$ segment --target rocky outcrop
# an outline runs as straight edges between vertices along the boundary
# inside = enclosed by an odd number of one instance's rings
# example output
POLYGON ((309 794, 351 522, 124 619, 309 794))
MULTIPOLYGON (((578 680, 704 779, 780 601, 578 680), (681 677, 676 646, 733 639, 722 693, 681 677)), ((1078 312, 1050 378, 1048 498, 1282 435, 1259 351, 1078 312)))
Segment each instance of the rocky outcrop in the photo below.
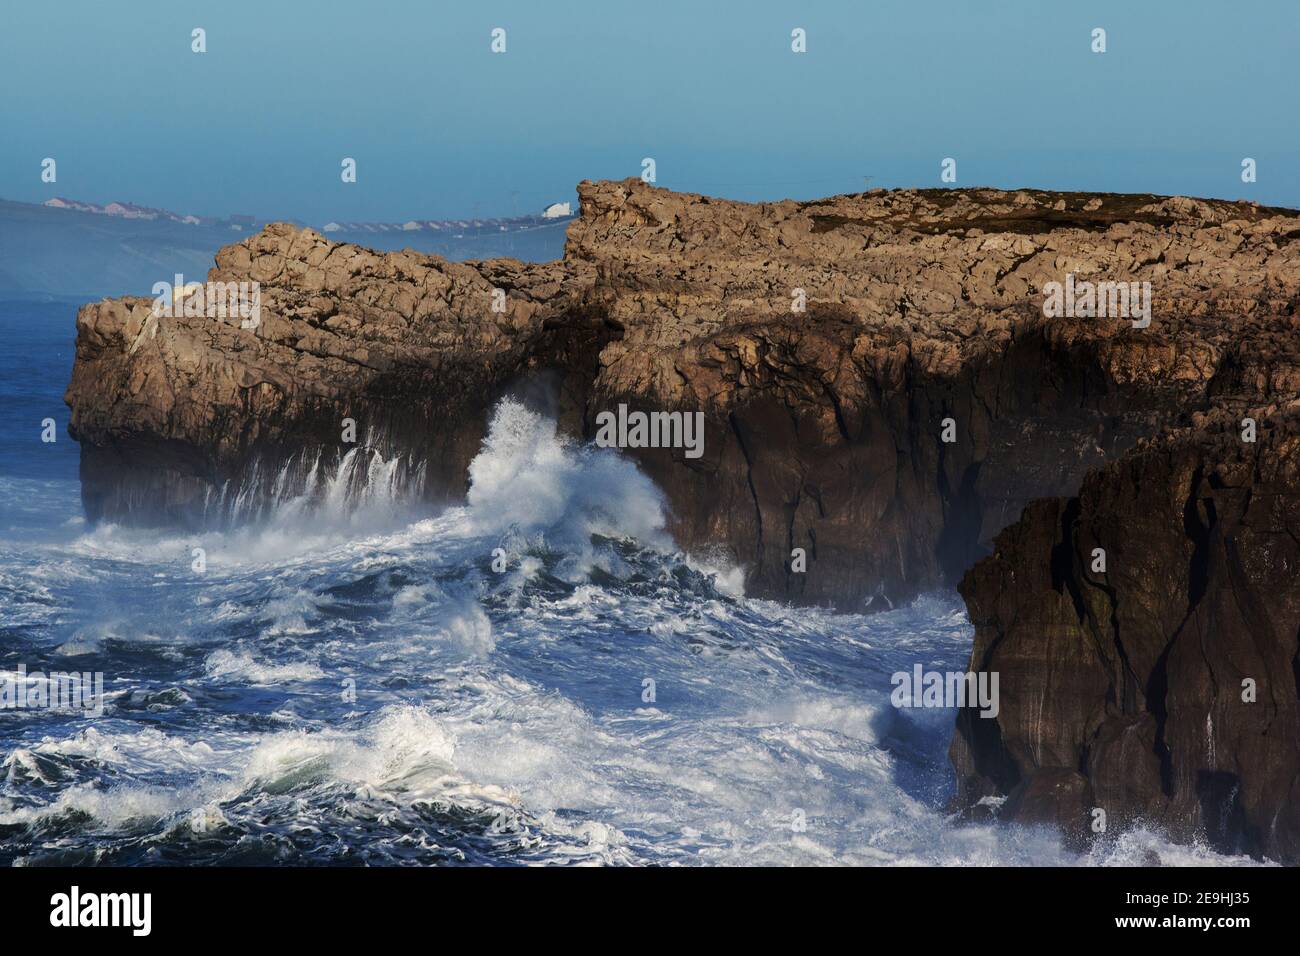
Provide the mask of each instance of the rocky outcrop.
POLYGON ((994 721, 963 710, 952 749, 964 809, 987 797, 1006 797, 1002 818, 1056 824, 1080 840, 1092 836, 1097 820, 1111 830, 1142 822, 1187 839, 1204 839, 1217 849, 1297 862, 1300 851, 1300 413, 1261 409, 1254 442, 1234 414, 1145 443, 1120 460, 1088 474, 1076 496, 1034 502, 996 541, 996 551, 969 571, 961 585, 976 631, 971 668, 1000 673, 1000 712, 994 721))
POLYGON ((959 577, 1030 500, 1073 493, 1086 472, 1233 392, 1263 394, 1284 336, 1295 333, 1290 313, 1300 275, 1295 215, 1246 204, 1155 197, 977 190, 877 192, 807 203, 745 204, 671 192, 633 181, 581 184, 582 217, 570 227, 564 260, 540 266, 505 260, 458 264, 409 252, 380 254, 280 224, 220 252, 209 280, 260 282, 261 323, 249 330, 235 318, 155 317, 148 299, 115 299, 84 307, 78 317, 77 363, 67 397, 83 452, 83 489, 89 515, 132 520, 193 520, 236 481, 245 499, 268 491, 279 460, 307 445, 337 460, 344 419, 355 420, 363 444, 419 463, 424 495, 459 496, 490 405, 502 392, 546 376, 559 420, 570 433, 591 438, 597 413, 624 403, 633 409, 702 411, 707 422, 704 456, 693 460, 677 448, 631 451, 667 494, 676 539, 688 548, 723 547, 747 572, 750 593, 847 607, 884 606, 959 577), (1154 284, 1153 320, 1147 329, 1119 319, 1043 317, 1042 289, 1071 275, 1154 284), (807 572, 791 569, 795 548, 806 553, 807 572))
POLYGON ((590 440, 603 410, 702 411, 707 432, 702 457, 666 447, 630 450, 667 495, 676 539, 690 550, 721 546, 746 570, 750 594, 853 608, 883 606, 959 578, 976 630, 971 669, 1000 673, 1001 703, 995 719, 963 711, 952 747, 961 810, 999 806, 1002 818, 1053 822, 1082 839, 1104 810, 1110 830, 1142 820, 1215 845, 1292 861, 1300 858, 1298 675, 1300 628, 1300 408, 1300 219, 1293 211, 1181 198, 977 190, 877 192, 813 202, 752 205, 668 192, 634 181, 581 184, 582 217, 570 227, 564 260, 539 266, 507 260, 455 264, 410 252, 379 254, 280 224, 220 252, 210 281, 260 283, 261 321, 154 313, 150 299, 111 299, 80 310, 75 371, 67 396, 83 457, 83 494, 92 519, 201 521, 217 503, 275 495, 291 470, 305 489, 357 447, 341 440, 349 419, 366 454, 405 461, 412 494, 460 496, 491 405, 508 389, 544 397, 566 432, 590 440), (1044 314, 1045 291, 1068 280, 1150 283, 1150 320, 1044 314))
POLYGON ((464 486, 464 466, 477 450, 485 405, 496 391, 535 363, 567 362, 567 351, 595 354, 577 303, 565 305, 566 327, 544 327, 560 313, 564 271, 555 265, 527 265, 509 259, 466 265, 409 252, 380 254, 327 241, 314 231, 278 224, 219 253, 208 282, 258 282, 261 302, 255 326, 235 310, 217 318, 207 315, 206 300, 187 317, 182 299, 174 316, 158 316, 152 298, 122 298, 85 306, 78 315, 77 361, 66 397, 72 407, 71 432, 81 443, 83 496, 89 516, 148 522, 198 521, 221 491, 246 479, 255 464, 264 481, 241 489, 249 495, 266 494, 285 460, 305 447, 324 450, 327 465, 346 454, 345 419, 354 422, 358 443, 391 456, 399 449, 426 469, 429 488, 445 492, 464 486), (503 312, 492 311, 494 288, 506 291, 503 312))

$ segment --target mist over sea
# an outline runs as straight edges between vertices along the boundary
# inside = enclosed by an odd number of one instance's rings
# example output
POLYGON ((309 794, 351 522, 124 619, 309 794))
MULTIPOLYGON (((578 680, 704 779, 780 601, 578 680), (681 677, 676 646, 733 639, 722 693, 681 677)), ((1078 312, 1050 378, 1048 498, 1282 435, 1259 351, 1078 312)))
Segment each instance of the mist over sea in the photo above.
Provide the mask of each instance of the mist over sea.
POLYGON ((74 358, 75 302, 0 302, 0 430, 0 673, 74 671, 104 674, 103 715, 34 708, 0 710, 0 864, 531 864, 967 864, 1244 863, 1138 830, 1075 856, 1047 829, 958 824, 946 811, 953 710, 891 707, 891 674, 917 665, 944 671, 966 667, 973 632, 956 594, 934 594, 887 613, 862 617, 746 599, 739 571, 679 552, 667 534, 660 492, 616 451, 566 442, 549 419, 511 400, 497 405, 463 505, 440 510, 377 491, 363 501, 286 499, 261 521, 204 533, 86 525, 81 508, 76 444, 67 436, 63 394, 74 358), (57 422, 57 442, 40 441, 45 418, 57 422), (492 567, 496 548, 509 556, 504 572, 492 567))

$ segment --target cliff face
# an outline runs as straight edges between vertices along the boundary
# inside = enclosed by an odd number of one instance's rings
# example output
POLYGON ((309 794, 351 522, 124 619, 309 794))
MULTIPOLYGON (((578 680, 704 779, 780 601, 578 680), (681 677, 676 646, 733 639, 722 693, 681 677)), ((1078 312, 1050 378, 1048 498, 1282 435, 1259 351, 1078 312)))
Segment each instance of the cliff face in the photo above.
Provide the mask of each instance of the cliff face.
POLYGON ((963 799, 1010 794, 1003 815, 1078 824, 1079 807, 1210 832, 1216 840, 1295 855, 1296 643, 1294 407, 1300 394, 1300 216, 1287 210, 1180 198, 975 190, 879 192, 806 203, 745 204, 669 192, 634 181, 581 184, 582 217, 570 226, 564 260, 540 266, 505 260, 456 264, 410 252, 378 254, 279 224, 221 252, 209 280, 260 282, 261 324, 248 330, 236 318, 152 317, 150 299, 109 300, 82 308, 69 405, 83 452, 83 492, 91 518, 193 520, 237 477, 252 498, 269 492, 275 465, 305 446, 337 462, 343 419, 354 419, 363 444, 420 463, 423 495, 460 496, 492 402, 509 388, 547 395, 565 431, 590 439, 602 410, 702 411, 707 429, 702 458, 674 449, 629 450, 668 496, 675 538, 686 548, 724 547, 746 571, 749 594, 850 608, 881 607, 960 577, 977 629, 973 666, 1001 671, 1001 715, 962 721, 953 748, 963 799), (1111 317, 1044 317, 1045 289, 1075 280, 1150 283, 1150 322, 1111 317), (1245 415, 1258 419, 1258 443, 1230 438, 1245 415), (1240 676, 1257 680, 1259 701, 1239 706, 1240 676), (1093 544, 1108 553, 1106 574, 1090 572, 1093 544), (794 548, 806 551, 807 571, 791 568, 794 548))
MULTIPOLYGON (((285 459, 304 446, 322 449, 328 465, 344 453, 344 419, 355 421, 358 441, 390 455, 399 447, 430 469, 431 490, 463 488, 465 465, 477 450, 484 408, 491 392, 519 375, 531 361, 549 363, 568 337, 587 334, 575 316, 572 329, 542 330, 563 300, 563 269, 502 260, 463 265, 413 253, 380 254, 327 241, 316 232, 278 224, 218 254, 208 282, 259 282, 261 303, 257 328, 245 328, 241 315, 155 317, 152 298, 124 298, 88 305, 79 312, 76 362, 66 398, 72 408, 70 431, 82 444, 83 497, 90 517, 134 521, 200 520, 215 491, 252 470, 272 478, 285 459), (493 288, 507 289, 504 312, 492 312, 493 288)), ((271 493, 255 484, 250 493, 271 493)))
POLYGON ((853 607, 900 600, 958 577, 1032 498, 1073 493, 1086 471, 1212 399, 1228 380, 1258 377, 1290 328, 1283 312, 1298 283, 1296 220, 1256 206, 1151 197, 957 191, 875 193, 807 203, 743 204, 669 192, 634 181, 581 184, 582 217, 571 226, 564 260, 541 266, 505 260, 458 264, 412 253, 377 254, 281 224, 221 252, 209 280, 260 282, 263 316, 257 329, 240 329, 238 318, 153 318, 148 299, 108 300, 80 313, 77 363, 68 393, 73 433, 83 444, 85 499, 90 516, 148 520, 190 517, 230 478, 308 442, 339 456, 342 419, 350 418, 377 448, 400 448, 428 463, 427 495, 459 496, 490 405, 502 391, 546 371, 562 425, 591 438, 597 413, 623 402, 635 410, 702 410, 708 430, 702 459, 659 448, 633 452, 669 496, 676 538, 686 547, 722 546, 745 568, 752 593, 853 607), (1041 289, 1067 275, 1154 283, 1154 320, 1148 329, 1117 319, 1042 317, 1041 289), (807 573, 790 571, 794 548, 807 552, 807 573))
POLYGON ((1226 422, 1147 443, 1120 461, 1087 475, 1077 496, 1036 502, 997 539, 995 553, 972 568, 960 586, 977 630, 971 668, 1000 672, 1001 710, 995 722, 963 710, 951 751, 966 807, 989 795, 1008 795, 1004 818, 1055 823, 1076 836, 1091 833, 1095 808, 1104 811, 1108 828, 1147 821, 1187 838, 1202 836, 1219 849, 1292 861, 1300 859, 1300 433, 1300 413, 1267 418, 1254 443, 1242 442, 1239 423, 1226 422))

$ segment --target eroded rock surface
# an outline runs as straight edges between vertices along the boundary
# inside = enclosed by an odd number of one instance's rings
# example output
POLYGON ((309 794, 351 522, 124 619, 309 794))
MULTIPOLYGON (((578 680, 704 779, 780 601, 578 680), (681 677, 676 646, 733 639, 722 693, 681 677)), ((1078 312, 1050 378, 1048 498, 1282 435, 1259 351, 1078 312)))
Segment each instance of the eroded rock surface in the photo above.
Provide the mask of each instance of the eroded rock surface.
POLYGON ((1295 862, 1300 852, 1300 413, 1269 417, 1254 443, 1242 442, 1239 422, 1223 421, 1153 441, 1086 477, 1077 496, 1035 502, 997 539, 996 552, 969 571, 960 587, 977 630, 971 668, 1001 675, 1000 714, 992 721, 963 710, 952 751, 960 785, 959 806, 970 807, 986 796, 1007 796, 1005 818, 1058 824, 1068 832, 1087 837, 1099 809, 1109 830, 1145 822, 1187 839, 1203 838, 1217 849, 1295 862))
POLYGON ((744 204, 670 192, 633 181, 581 184, 582 216, 570 228, 565 260, 540 266, 505 260, 457 264, 413 253, 377 254, 280 224, 220 252, 210 280, 260 282, 264 317, 256 330, 204 317, 152 318, 147 299, 108 300, 82 309, 70 401, 73 433, 86 449, 86 499, 91 516, 176 517, 251 460, 309 441, 337 451, 341 419, 351 417, 374 442, 398 443, 430 462, 430 494, 460 494, 492 400, 522 377, 548 369, 556 374, 560 418, 569 431, 591 438, 596 413, 623 403, 646 410, 701 410, 709 422, 704 457, 694 462, 677 449, 633 452, 669 496, 676 538, 686 547, 721 545, 745 568, 753 593, 854 607, 879 598, 891 603, 958 577, 1032 498, 1074 492, 1085 471, 1225 393, 1293 394, 1290 308, 1300 277, 1299 219, 1247 204, 1160 198, 982 190, 880 192, 807 203, 744 204), (1116 319, 1042 317, 1041 289, 1069 272, 1082 278, 1153 282, 1154 318, 1146 330, 1116 319), (807 551, 809 573, 789 573, 793 548, 807 551), (955 420, 956 442, 940 441, 944 418, 955 420), (493 312, 492 289, 505 291, 505 312, 493 312))
POLYGON ((591 439, 597 414, 625 402, 635 411, 703 411, 707 438, 699 460, 668 448, 630 451, 668 496, 675 538, 687 549, 721 547, 746 571, 749 594, 850 608, 882 607, 961 577, 978 634, 972 666, 1000 671, 1003 701, 998 719, 962 718, 953 750, 962 800, 1007 796, 1003 815, 1080 827, 1080 814, 1102 806, 1115 824, 1141 819, 1253 852, 1297 858, 1297 555, 1295 409, 1300 391, 1300 219, 1294 211, 1177 197, 972 190, 889 192, 754 205, 670 192, 634 180, 581 184, 582 217, 570 227, 564 260, 539 266, 507 260, 456 264, 414 253, 378 254, 280 224, 220 252, 210 280, 260 282, 263 320, 252 330, 233 319, 152 317, 150 299, 114 299, 82 308, 70 402, 73 434, 82 442, 84 499, 92 519, 190 520, 232 481, 306 446, 338 459, 341 421, 351 417, 370 448, 420 461, 424 495, 459 497, 494 400, 514 387, 548 395, 564 430, 591 439), (1112 317, 1044 317, 1044 289, 1073 275, 1079 280, 1151 283, 1151 324, 1112 317), (1255 417, 1260 441, 1241 442, 1239 420, 1255 417), (1258 702, 1240 702, 1242 678, 1258 681, 1258 702), (1107 550, 1106 573, 1089 571, 1092 547, 1107 550), (791 572, 793 549, 805 549, 807 572, 791 572))

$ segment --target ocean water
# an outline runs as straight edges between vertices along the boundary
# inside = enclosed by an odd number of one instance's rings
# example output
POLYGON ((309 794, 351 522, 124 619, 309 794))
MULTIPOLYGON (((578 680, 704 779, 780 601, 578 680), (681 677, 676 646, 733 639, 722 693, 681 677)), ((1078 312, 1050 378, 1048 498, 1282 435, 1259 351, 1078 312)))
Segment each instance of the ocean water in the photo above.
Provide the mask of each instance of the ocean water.
POLYGON ((7 864, 969 864, 1247 863, 1137 830, 1076 856, 1047 828, 961 824, 946 814, 952 710, 892 708, 890 674, 913 668, 964 669, 973 634, 958 596, 943 592, 875 616, 844 615, 745 598, 738 571, 679 551, 665 532, 665 505, 657 489, 618 453, 565 442, 548 419, 508 400, 495 409, 465 505, 436 511, 378 486, 361 499, 330 496, 284 500, 257 520, 202 534, 86 525, 79 500, 78 457, 61 397, 72 364, 75 305, 0 302, 0 402, 0 671, 103 673, 102 714, 32 707, 0 711, 0 862, 7 864), (57 420, 58 441, 41 442, 41 420, 57 420))

